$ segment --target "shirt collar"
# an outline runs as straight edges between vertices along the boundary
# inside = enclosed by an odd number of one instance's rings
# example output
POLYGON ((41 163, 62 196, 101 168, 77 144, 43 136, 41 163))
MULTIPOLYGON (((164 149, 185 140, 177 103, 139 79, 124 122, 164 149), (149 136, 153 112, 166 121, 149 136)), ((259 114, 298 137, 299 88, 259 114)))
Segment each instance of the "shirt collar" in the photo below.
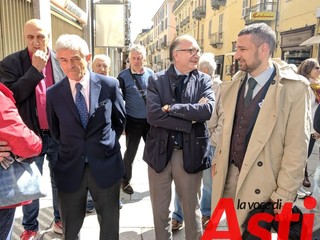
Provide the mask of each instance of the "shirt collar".
POLYGON ((137 74, 141 75, 144 74, 144 69, 143 66, 140 72, 138 72, 134 71, 131 67, 130 69, 132 74, 137 74))
POLYGON ((69 78, 69 81, 71 85, 73 90, 75 90, 75 87, 76 83, 81 83, 83 91, 87 91, 87 90, 89 87, 89 83, 90 75, 88 70, 86 70, 86 72, 82 79, 80 81, 76 81, 69 78))
POLYGON ((190 72, 186 74, 182 74, 176 67, 174 64, 175 73, 176 71, 177 76, 182 75, 186 75, 188 77, 190 72))
MULTIPOLYGON (((253 77, 257 82, 259 85, 264 86, 267 81, 268 81, 272 74, 274 70, 274 66, 272 63, 267 69, 255 77, 253 77)), ((249 72, 247 78, 248 79, 252 77, 249 72)))

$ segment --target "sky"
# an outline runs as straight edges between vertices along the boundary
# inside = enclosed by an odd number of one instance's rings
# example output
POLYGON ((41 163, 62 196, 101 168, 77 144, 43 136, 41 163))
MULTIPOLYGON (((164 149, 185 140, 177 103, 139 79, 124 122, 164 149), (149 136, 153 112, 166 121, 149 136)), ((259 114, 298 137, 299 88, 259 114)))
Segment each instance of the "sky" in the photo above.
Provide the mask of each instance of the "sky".
POLYGON ((139 33, 144 29, 149 28, 153 25, 152 20, 153 17, 164 1, 165 0, 131 0, 131 19, 130 17, 131 25, 131 40, 134 41, 139 33))

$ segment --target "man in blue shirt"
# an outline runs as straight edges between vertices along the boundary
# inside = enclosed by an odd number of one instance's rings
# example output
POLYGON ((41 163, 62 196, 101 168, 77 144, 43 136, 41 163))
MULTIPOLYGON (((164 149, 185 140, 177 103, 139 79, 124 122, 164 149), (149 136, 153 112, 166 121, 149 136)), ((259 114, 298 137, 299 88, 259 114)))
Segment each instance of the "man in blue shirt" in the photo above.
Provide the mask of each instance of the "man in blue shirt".
POLYGON ((140 142, 141 136, 145 141, 149 126, 146 119, 146 91, 148 83, 148 78, 154 74, 154 70, 144 67, 144 62, 146 58, 146 49, 140 45, 134 45, 130 48, 129 55, 129 61, 130 67, 120 72, 118 78, 123 95, 127 116, 127 121, 125 129, 126 137, 126 150, 124 154, 125 174, 122 183, 122 191, 128 194, 133 194, 134 191, 130 183, 132 176, 132 165, 140 142))

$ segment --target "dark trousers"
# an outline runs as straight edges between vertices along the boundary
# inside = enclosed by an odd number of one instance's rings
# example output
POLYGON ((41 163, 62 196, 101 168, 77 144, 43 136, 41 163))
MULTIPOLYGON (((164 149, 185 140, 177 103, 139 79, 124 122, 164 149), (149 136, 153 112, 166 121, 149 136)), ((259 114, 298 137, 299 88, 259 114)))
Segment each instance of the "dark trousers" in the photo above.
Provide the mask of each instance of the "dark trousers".
MULTIPOLYGON (((312 153, 315 142, 315 140, 312 136, 311 134, 310 136, 308 148, 308 159, 312 153)), ((306 163, 305 170, 305 177, 308 177, 307 165, 306 163)))
POLYGON ((61 215, 64 235, 64 240, 73 240, 77 239, 85 217, 86 211, 87 192, 89 190, 92 196, 94 203, 100 228, 100 240, 119 240, 119 206, 120 184, 120 179, 118 182, 107 188, 100 188, 93 178, 90 168, 88 164, 86 164, 80 186, 78 190, 74 192, 65 192, 58 189, 58 193, 60 202, 61 215))
POLYGON ((146 140, 146 136, 148 132, 150 127, 146 119, 136 119, 129 116, 127 116, 127 121, 125 129, 126 135, 126 150, 124 154, 125 176, 124 174, 123 181, 128 182, 131 180, 132 176, 132 165, 137 152, 141 137, 142 137, 145 142, 146 140))
MULTIPOLYGON (((53 139, 50 135, 42 135, 41 138, 42 138, 43 146, 41 154, 37 157, 33 157, 33 159, 42 175, 43 170, 43 166, 45 155, 49 163, 50 174, 52 190, 53 209, 54 219, 55 222, 60 220, 60 215, 58 207, 58 201, 57 190, 54 175, 52 169, 56 162, 58 157, 58 145, 53 139)), ((39 223, 37 219, 39 214, 39 199, 36 200, 33 200, 31 204, 25 205, 22 207, 23 211, 23 217, 22 224, 25 230, 39 231, 39 223)))
POLYGON ((10 240, 11 238, 14 219, 15 211, 16 208, 11 208, 7 209, 0 209, 0 240, 10 240))

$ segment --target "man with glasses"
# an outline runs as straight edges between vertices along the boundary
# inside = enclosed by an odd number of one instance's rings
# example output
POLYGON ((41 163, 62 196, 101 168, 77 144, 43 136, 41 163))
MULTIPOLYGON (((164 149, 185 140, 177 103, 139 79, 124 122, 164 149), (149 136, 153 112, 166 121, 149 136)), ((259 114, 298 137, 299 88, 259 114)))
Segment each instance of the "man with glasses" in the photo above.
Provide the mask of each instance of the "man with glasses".
POLYGON ((152 203, 156 240, 172 239, 171 222, 169 214, 169 207, 171 199, 171 185, 174 180, 176 191, 180 198, 185 219, 185 234, 186 240, 193 240, 200 239, 202 234, 201 214, 199 204, 202 170, 210 167, 213 149, 210 143, 210 134, 205 123, 211 117, 214 107, 214 95, 210 76, 198 71, 197 67, 200 55, 200 47, 194 38, 188 35, 183 35, 176 38, 170 46, 170 59, 172 63, 168 69, 164 70, 149 78, 147 94, 147 119, 150 125, 150 129, 147 138, 144 154, 144 160, 149 164, 148 171, 151 203, 152 203))

